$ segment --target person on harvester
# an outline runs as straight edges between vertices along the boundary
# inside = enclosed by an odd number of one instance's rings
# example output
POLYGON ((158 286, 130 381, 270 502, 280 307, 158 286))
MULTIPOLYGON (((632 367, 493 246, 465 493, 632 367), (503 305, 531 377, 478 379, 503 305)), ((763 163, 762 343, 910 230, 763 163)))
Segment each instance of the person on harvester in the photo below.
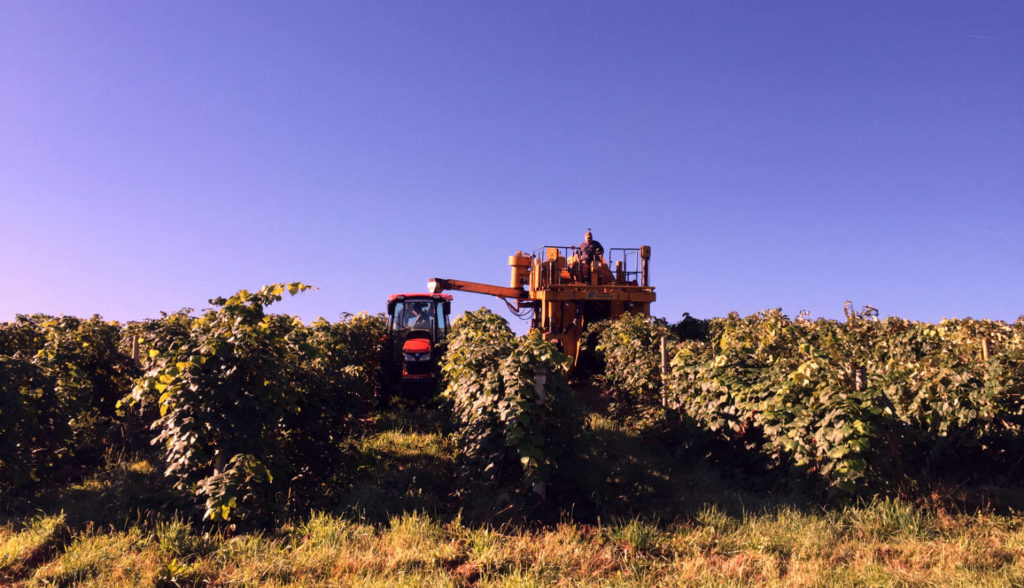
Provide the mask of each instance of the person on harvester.
POLYGON ((580 244, 579 248, 580 252, 580 262, 582 263, 583 279, 589 281, 591 266, 592 262, 600 260, 604 252, 604 248, 598 241, 593 239, 592 232, 588 229, 586 233, 584 242, 580 244))

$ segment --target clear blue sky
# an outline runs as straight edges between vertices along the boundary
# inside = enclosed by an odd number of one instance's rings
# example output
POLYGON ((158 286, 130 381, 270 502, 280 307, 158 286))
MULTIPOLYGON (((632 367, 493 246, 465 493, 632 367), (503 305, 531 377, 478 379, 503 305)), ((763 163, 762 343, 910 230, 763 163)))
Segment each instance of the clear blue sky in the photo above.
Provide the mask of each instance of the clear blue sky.
MULTIPOLYGON (((507 255, 547 244, 577 244, 588 226, 606 247, 653 246, 652 279, 658 294, 653 313, 676 321, 684 310, 699 318, 778 307, 792 315, 841 316, 844 299, 918 321, 967 316, 1014 320, 1024 309, 1024 2, 763 2, 135 2, 0 2, 0 321, 35 312, 137 320, 272 282, 301 280, 320 287, 277 308, 307 318, 382 309, 388 293, 422 290, 431 275, 507 284, 507 255)), ((502 302, 478 295, 456 294, 455 312, 502 302)))

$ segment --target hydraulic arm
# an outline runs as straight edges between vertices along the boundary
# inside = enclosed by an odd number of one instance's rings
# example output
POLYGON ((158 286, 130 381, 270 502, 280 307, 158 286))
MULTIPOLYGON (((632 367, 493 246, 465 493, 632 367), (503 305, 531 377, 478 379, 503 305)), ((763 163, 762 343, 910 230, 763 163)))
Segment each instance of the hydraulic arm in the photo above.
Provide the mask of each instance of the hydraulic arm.
POLYGON ((478 293, 505 298, 520 299, 524 299, 529 297, 528 293, 522 288, 516 288, 504 287, 462 280, 450 279, 432 278, 428 283, 428 291, 432 293, 439 293, 446 290, 454 290, 478 293))

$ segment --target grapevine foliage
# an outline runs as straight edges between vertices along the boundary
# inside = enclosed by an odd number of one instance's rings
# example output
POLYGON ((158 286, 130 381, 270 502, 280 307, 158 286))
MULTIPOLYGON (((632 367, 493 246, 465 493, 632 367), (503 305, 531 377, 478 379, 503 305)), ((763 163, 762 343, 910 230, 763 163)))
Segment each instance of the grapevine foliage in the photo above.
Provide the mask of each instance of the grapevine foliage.
POLYGON ((622 402, 633 406, 652 407, 661 405, 663 384, 661 370, 661 342, 664 337, 667 349, 672 349, 680 342, 665 321, 638 314, 628 313, 615 320, 602 321, 591 326, 584 336, 585 341, 591 332, 597 334, 596 352, 600 353, 605 365, 604 379, 618 394, 622 402))
POLYGON ((579 429, 579 415, 566 379, 569 358, 535 333, 516 339, 504 318, 484 309, 462 315, 455 321, 443 367, 447 385, 444 395, 452 401, 461 474, 465 480, 501 485, 518 481, 528 487, 549 480, 570 451, 571 439, 579 429), (538 375, 545 381, 538 385, 538 375))
POLYGON ((75 476, 81 466, 100 463, 105 452, 125 447, 123 414, 114 410, 117 400, 137 374, 136 366, 118 350, 122 329, 117 323, 104 321, 98 316, 86 319, 40 315, 22 316, 13 322, 0 325, 0 495, 11 497, 30 492, 43 483, 60 481, 75 476))
MULTIPOLYGON (((189 308, 155 320, 122 325, 99 318, 24 316, 0 325, 0 508, 31 497, 38 490, 82 476, 108 453, 149 448, 154 435, 171 483, 196 499, 209 519, 259 519, 285 508, 307 508, 343 467, 343 439, 353 434, 372 403, 385 318, 363 315, 305 325, 296 318, 265 313, 268 305, 310 287, 293 282, 211 301, 217 306, 196 318, 189 308)), ((935 325, 879 316, 870 306, 857 313, 847 304, 845 321, 791 319, 777 310, 703 321, 686 316, 677 326, 634 314, 598 324, 587 335, 603 358, 602 381, 615 391, 620 404, 638 406, 638 421, 671 413, 673 424, 690 423, 700 429, 668 428, 668 434, 692 432, 753 453, 795 479, 811 479, 842 495, 898 489, 935 480, 1018 485, 1024 473, 1024 321, 945 320, 935 325), (660 344, 665 339, 672 372, 661 374, 660 344)), ((516 339, 504 319, 483 309, 460 317, 451 336, 443 369, 452 410, 460 471, 464 482, 524 490, 565 474, 582 421, 566 376, 568 358, 535 333, 516 339)))
POLYGON ((167 475, 173 479, 176 488, 195 495, 204 505, 204 517, 215 520, 255 518, 271 514, 287 503, 285 496, 307 496, 334 471, 340 457, 340 438, 350 430, 351 421, 368 403, 373 366, 361 365, 362 355, 376 357, 373 347, 384 329, 380 317, 361 317, 333 325, 321 320, 307 328, 294 317, 266 314, 265 307, 281 299, 285 291, 294 294, 311 288, 303 283, 269 285, 256 292, 241 291, 229 298, 212 300, 218 307, 191 321, 186 335, 175 321, 165 329, 157 329, 147 345, 147 371, 134 388, 131 401, 140 405, 157 404, 160 413, 153 425, 157 435, 153 442, 163 444, 167 475))
POLYGON ((847 321, 790 319, 776 309, 741 319, 736 313, 711 322, 709 342, 686 341, 676 349, 667 393, 672 403, 719 436, 765 454, 783 466, 818 477, 842 494, 884 489, 903 480, 950 471, 970 455, 973 474, 1010 471, 1022 447, 1024 416, 1021 405, 1024 325, 959 319, 934 325, 893 318, 880 320, 872 307, 856 313, 847 305, 847 321), (961 459, 950 460, 955 448, 961 459))

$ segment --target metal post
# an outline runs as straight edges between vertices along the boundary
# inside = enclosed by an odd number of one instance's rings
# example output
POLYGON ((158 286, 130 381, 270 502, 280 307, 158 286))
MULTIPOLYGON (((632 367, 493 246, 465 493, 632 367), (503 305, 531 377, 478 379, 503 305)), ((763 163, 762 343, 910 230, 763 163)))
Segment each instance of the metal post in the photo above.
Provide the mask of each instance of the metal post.
POLYGON ((651 254, 651 250, 650 246, 644 245, 640 249, 642 280, 641 285, 646 288, 649 284, 649 261, 651 254))

